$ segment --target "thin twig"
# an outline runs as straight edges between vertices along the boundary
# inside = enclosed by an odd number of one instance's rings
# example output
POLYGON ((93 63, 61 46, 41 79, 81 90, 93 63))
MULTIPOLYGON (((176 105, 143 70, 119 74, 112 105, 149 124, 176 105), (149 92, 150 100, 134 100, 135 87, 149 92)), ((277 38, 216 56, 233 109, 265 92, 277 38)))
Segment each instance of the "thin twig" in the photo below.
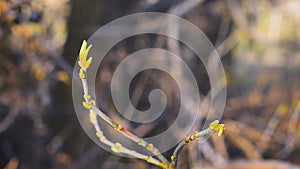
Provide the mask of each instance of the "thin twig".
POLYGON ((128 131, 120 125, 115 122, 102 112, 99 108, 95 106, 95 102, 89 94, 88 86, 86 78, 87 78, 86 69, 90 66, 92 59, 90 58, 86 60, 89 51, 91 47, 86 48, 86 43, 85 40, 80 51, 80 57, 79 64, 81 68, 79 75, 82 82, 83 89, 84 93, 84 100, 83 104, 85 108, 87 108, 90 112, 90 120, 96 130, 96 134, 100 141, 105 144, 111 147, 112 150, 117 153, 122 153, 133 156, 137 158, 145 160, 150 163, 154 164, 163 168, 170 167, 170 162, 163 156, 161 154, 157 148, 138 137, 128 131), (151 157, 126 148, 119 143, 114 143, 107 139, 106 138, 101 130, 97 120, 97 116, 97 115, 117 131, 122 134, 129 139, 135 142, 146 149, 154 155, 158 157, 162 161, 159 161, 151 157))
POLYGON ((296 138, 297 129, 297 125, 299 121, 300 115, 300 102, 299 100, 295 108, 290 117, 290 119, 288 125, 288 133, 287 137, 285 141, 285 145, 283 149, 279 152, 282 156, 287 156, 291 153, 295 146, 296 138))
POLYGON ((19 161, 16 157, 12 157, 14 158, 11 158, 4 168, 5 169, 17 169, 19 165, 19 161))
POLYGON ((12 105, 9 111, 7 116, 1 121, 0 126, 0 133, 4 132, 14 121, 19 111, 19 110, 18 106, 14 105, 12 105))
POLYGON ((200 138, 205 136, 209 136, 212 133, 216 131, 219 131, 218 135, 219 137, 222 133, 224 129, 225 131, 225 126, 223 124, 219 124, 219 122, 220 121, 216 120, 210 124, 210 127, 200 132, 197 132, 197 131, 191 136, 186 136, 178 145, 175 149, 172 156, 171 155, 172 165, 175 166, 176 166, 178 153, 179 153, 182 148, 187 144, 192 143, 194 141, 199 141, 200 138))
POLYGON ((203 144, 197 144, 199 150, 206 153, 203 153, 204 157, 210 161, 214 166, 217 166, 225 163, 225 159, 218 153, 213 149, 212 145, 208 142, 204 142, 203 144))
POLYGON ((169 13, 177 16, 182 16, 186 14, 186 13, 190 11, 198 5, 204 1, 205 0, 186 0, 181 2, 177 5, 173 7, 169 10, 169 13))
POLYGON ((87 59, 88 53, 91 47, 91 45, 86 49, 87 44, 84 40, 79 55, 79 61, 78 63, 80 67, 79 76, 81 80, 83 88, 83 96, 84 100, 83 105, 90 113, 89 118, 90 116, 90 121, 96 131, 96 135, 101 142, 109 146, 113 152, 118 153, 123 153, 147 161, 147 162, 158 166, 162 168, 174 168, 176 165, 176 158, 179 152, 183 146, 187 144, 200 139, 200 137, 210 135, 213 131, 218 131, 218 136, 220 136, 225 129, 225 127, 223 124, 219 124, 219 120, 216 120, 210 124, 210 127, 200 132, 195 132, 192 136, 188 137, 186 136, 182 142, 178 145, 173 154, 171 158, 172 164, 160 153, 158 149, 151 144, 147 143, 147 142, 128 131, 120 125, 115 122, 98 108, 95 106, 95 102, 89 94, 88 86, 87 81, 87 74, 86 70, 90 65, 92 61, 92 58, 87 59), (156 159, 150 156, 145 155, 129 149, 123 146, 119 143, 114 143, 106 138, 98 123, 97 116, 98 116, 113 128, 117 131, 122 134, 129 139, 135 142, 139 145, 143 147, 157 157, 159 160, 156 159))
POLYGON ((282 117, 285 112, 286 114, 287 108, 287 106, 283 104, 279 104, 281 105, 278 105, 275 112, 269 121, 261 139, 259 147, 259 150, 262 154, 265 151, 266 147, 266 145, 270 140, 282 117))

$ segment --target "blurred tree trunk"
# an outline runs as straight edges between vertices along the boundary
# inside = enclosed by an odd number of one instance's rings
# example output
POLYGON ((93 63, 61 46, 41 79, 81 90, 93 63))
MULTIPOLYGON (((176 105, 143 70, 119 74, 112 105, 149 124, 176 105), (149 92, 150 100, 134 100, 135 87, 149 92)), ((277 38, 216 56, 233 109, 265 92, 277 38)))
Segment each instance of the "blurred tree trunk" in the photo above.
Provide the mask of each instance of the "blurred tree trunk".
POLYGON ((98 29, 103 25, 111 21, 127 14, 131 8, 132 4, 135 4, 135 1, 131 0, 114 1, 104 0, 86 0, 88 1, 80 0, 72 0, 72 8, 68 24, 68 36, 63 55, 69 63, 74 64, 77 57, 82 40, 87 39, 98 29))
MULTIPOLYGON (((112 20, 124 15, 126 11, 130 5, 133 1, 129 3, 130 0, 117 1, 103 0, 71 0, 71 10, 70 15, 68 21, 68 35, 67 40, 64 47, 64 50, 62 55, 67 62, 73 67, 77 58, 81 44, 83 40, 87 40, 93 33, 103 25, 112 20)), ((81 145, 84 144, 91 143, 91 140, 83 133, 81 128, 75 117, 76 117, 72 102, 72 87, 69 85, 67 86, 62 83, 59 83, 51 89, 54 91, 52 96, 53 104, 51 112, 55 112, 55 116, 56 116, 52 122, 53 127, 58 128, 60 131, 70 121, 76 121, 73 130, 78 131, 75 137, 70 144, 65 144, 69 146, 63 148, 69 153, 76 156, 81 154, 84 150, 85 145, 81 145)))
POLYGON ((108 0, 86 0, 88 1, 80 0, 73 0, 71 6, 71 11, 68 22, 68 37, 65 46, 64 50, 63 55, 67 61, 73 65, 75 62, 76 57, 77 59, 78 52, 83 39, 86 39, 91 35, 92 31, 92 27, 100 24, 103 17, 102 16, 104 12, 106 4, 107 4, 108 0))

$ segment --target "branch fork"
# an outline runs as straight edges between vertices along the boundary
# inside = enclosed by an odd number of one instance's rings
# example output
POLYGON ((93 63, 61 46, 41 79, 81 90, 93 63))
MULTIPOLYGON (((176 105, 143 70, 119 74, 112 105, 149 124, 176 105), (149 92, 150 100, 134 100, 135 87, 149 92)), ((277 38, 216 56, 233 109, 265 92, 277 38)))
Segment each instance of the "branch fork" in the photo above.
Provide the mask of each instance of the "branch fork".
POLYGON ((128 131, 120 125, 115 122, 98 108, 95 103, 95 100, 92 99, 89 93, 87 82, 87 75, 86 71, 90 66, 92 62, 92 57, 88 58, 88 54, 92 46, 90 44, 87 48, 87 43, 84 39, 79 54, 79 59, 78 64, 80 68, 79 72, 79 76, 81 80, 83 87, 83 107, 89 110, 89 115, 90 121, 94 128, 96 136, 98 137, 99 141, 109 146, 114 153, 121 153, 135 157, 146 161, 147 162, 155 165, 165 169, 172 169, 176 168, 177 155, 184 145, 197 141, 202 137, 210 134, 218 130, 218 136, 221 136, 225 128, 224 124, 219 124, 219 120, 216 120, 210 124, 210 127, 200 132, 196 132, 191 136, 187 136, 179 143, 171 157, 171 162, 164 157, 156 147, 152 144, 147 142, 141 138, 128 131), (122 134, 129 139, 137 143, 138 145, 143 147, 156 157, 156 158, 129 149, 125 147, 120 143, 116 142, 115 144, 106 138, 97 121, 97 117, 99 117, 103 120, 109 125, 116 131, 122 134))

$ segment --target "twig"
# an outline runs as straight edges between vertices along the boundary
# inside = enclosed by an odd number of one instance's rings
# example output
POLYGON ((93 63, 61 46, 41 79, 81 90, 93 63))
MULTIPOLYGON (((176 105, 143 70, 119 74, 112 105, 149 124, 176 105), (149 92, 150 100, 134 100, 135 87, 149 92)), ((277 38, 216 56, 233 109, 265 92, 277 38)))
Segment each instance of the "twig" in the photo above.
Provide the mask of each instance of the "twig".
POLYGON ((219 124, 219 122, 220 121, 216 120, 210 124, 210 127, 200 132, 197 132, 197 131, 191 136, 186 136, 178 145, 174 151, 172 157, 171 155, 172 165, 175 166, 176 166, 177 158, 178 154, 183 147, 187 144, 194 142, 192 141, 197 141, 202 137, 207 136, 216 131, 218 131, 218 136, 222 136, 221 135, 225 129, 225 126, 223 124, 219 124))
POLYGON ((50 57, 52 57, 55 62, 64 70, 67 72, 70 77, 72 77, 73 73, 73 70, 69 63, 65 60, 64 59, 63 57, 59 55, 57 51, 53 50, 53 47, 48 43, 43 43, 43 41, 41 40, 39 41, 44 44, 42 45, 45 46, 49 53, 50 57))
POLYGON ((203 2, 205 0, 185 0, 187 1, 183 1, 179 3, 179 4, 174 7, 172 7, 169 11, 169 13, 180 17, 181 16, 185 15, 188 12, 194 8, 198 6, 197 5, 203 2))
POLYGON ((285 145, 283 149, 280 152, 280 153, 282 156, 286 156, 290 154, 292 151, 295 145, 297 129, 297 125, 299 121, 300 115, 300 102, 299 100, 295 108, 290 117, 290 119, 288 125, 288 133, 287 137, 285 141, 285 145))
POLYGON ((256 147, 251 141, 251 138, 247 138, 242 134, 246 134, 250 136, 251 137, 253 133, 251 130, 247 130, 250 129, 250 128, 238 122, 228 121, 230 122, 226 122, 228 130, 226 133, 226 135, 230 142, 236 146, 244 153, 247 158, 254 159, 260 159, 261 157, 261 155, 259 151, 256 147))
POLYGON ((14 158, 11 158, 7 165, 3 168, 5 169, 17 169, 19 165, 19 161, 16 157, 12 157, 14 158))
POLYGON ((19 109, 17 105, 12 105, 7 116, 1 121, 0 126, 0 133, 4 132, 14 121, 18 113, 19 109))
POLYGON ((280 104, 276 109, 276 110, 272 117, 269 121, 265 130, 260 142, 259 149, 259 150, 262 154, 265 150, 266 149, 265 144, 269 142, 271 137, 273 134, 280 121, 283 114, 286 113, 287 109, 287 106, 283 104, 280 104))
POLYGON ((203 144, 197 144, 199 150, 203 151, 201 152, 205 152, 207 153, 203 153, 204 157, 210 161, 214 166, 217 166, 225 163, 225 159, 218 153, 213 149, 212 145, 208 142, 204 142, 203 144))
POLYGON ((222 134, 226 127, 222 124, 219 124, 219 120, 216 120, 210 124, 210 127, 200 132, 195 132, 192 136, 188 137, 186 136, 181 143, 177 146, 171 158, 172 162, 170 163, 159 151, 153 144, 150 144, 141 138, 140 138, 128 131, 120 125, 115 122, 98 108, 95 106, 95 102, 89 94, 88 86, 87 81, 87 75, 86 71, 89 67, 92 62, 92 57, 87 59, 88 53, 92 46, 87 47, 86 41, 84 41, 81 48, 79 55, 79 61, 78 63, 80 67, 79 76, 81 80, 84 94, 83 97, 84 98, 83 105, 90 113, 89 118, 90 116, 90 121, 96 131, 96 135, 101 142, 109 146, 113 152, 118 153, 123 153, 147 161, 147 162, 158 166, 162 168, 175 168, 176 164, 176 158, 179 152, 183 146, 194 141, 198 140, 204 136, 209 135, 213 132, 218 131, 218 137, 222 134), (139 145, 143 147, 157 157, 159 160, 156 159, 150 156, 145 155, 129 149, 123 146, 119 143, 114 143, 107 139, 104 135, 103 131, 101 130, 97 120, 97 116, 98 116, 113 128, 117 131, 122 134, 129 139, 135 142, 139 145))
POLYGON ((99 151, 98 152, 99 148, 98 146, 94 146, 92 147, 86 151, 76 160, 77 162, 78 163, 74 164, 67 168, 68 169, 81 169, 88 168, 87 165, 88 167, 89 163, 90 165, 92 160, 96 159, 97 156, 99 156, 103 155, 104 152, 103 151, 99 151))
POLYGON ((118 153, 122 153, 136 157, 147 161, 148 162, 164 168, 170 167, 170 162, 163 156, 161 154, 156 147, 131 133, 115 122, 111 119, 98 108, 95 105, 95 101, 91 99, 91 97, 88 90, 86 76, 86 70, 90 65, 92 61, 91 57, 87 60, 87 56, 89 51, 91 47, 86 48, 86 41, 84 41, 80 51, 79 58, 80 56, 79 65, 81 67, 80 71, 79 76, 82 82, 84 94, 84 99, 83 106, 90 111, 90 120, 96 130, 96 134, 100 141, 107 145, 111 147, 112 151, 118 153), (158 157, 162 161, 159 161, 151 157, 126 148, 119 143, 114 143, 110 141, 105 137, 98 124, 97 118, 96 114, 97 115, 117 131, 122 134, 129 139, 135 142, 139 145, 145 148, 154 155, 158 157))
POLYGON ((73 125, 74 127, 74 122, 72 119, 71 121, 67 123, 59 133, 53 137, 51 141, 47 144, 46 148, 47 148, 50 154, 55 154, 59 148, 63 145, 64 142, 74 131, 73 125))

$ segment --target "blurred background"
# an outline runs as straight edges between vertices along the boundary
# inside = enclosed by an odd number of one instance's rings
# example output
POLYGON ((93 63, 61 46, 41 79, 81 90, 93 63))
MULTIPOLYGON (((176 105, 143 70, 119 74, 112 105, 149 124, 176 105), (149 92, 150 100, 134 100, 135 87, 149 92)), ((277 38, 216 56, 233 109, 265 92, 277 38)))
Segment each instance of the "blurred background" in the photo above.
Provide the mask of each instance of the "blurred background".
MULTIPOLYGON (((204 144, 189 144, 179 154, 178 168, 234 169, 254 168, 265 169, 278 168, 282 169, 300 168, 300 33, 300 0, 267 0, 263 1, 255 0, 135 0, 62 0, 58 1, 46 0, 0 0, 0 168, 11 169, 80 169, 157 168, 140 160, 120 157, 105 151, 94 143, 90 139, 82 130, 73 107, 71 78, 82 40, 87 39, 100 27, 113 20, 132 13, 151 11, 169 13, 182 17, 195 25, 206 34, 219 53, 226 72, 227 85, 227 101, 221 122, 227 126, 223 136, 218 138, 214 135, 204 144)), ((111 49, 101 64, 96 81, 97 102, 101 109, 118 122, 140 137, 155 135, 167 129, 176 117, 180 103, 176 82, 169 76, 155 70, 142 72, 133 80, 130 90, 131 101, 139 110, 146 110, 149 106, 148 93, 155 88, 161 88, 165 92, 168 102, 164 114, 156 121, 146 124, 139 124, 128 121, 118 114, 113 104, 109 91, 112 74, 120 62, 128 55, 137 50, 152 47, 164 48, 178 53, 191 68, 197 79, 201 96, 205 97, 211 88, 206 70, 203 66, 193 66, 195 62, 200 62, 189 48, 165 36, 148 34, 135 36, 124 40, 111 49)), ((174 149, 163 154, 169 158, 174 149)))

